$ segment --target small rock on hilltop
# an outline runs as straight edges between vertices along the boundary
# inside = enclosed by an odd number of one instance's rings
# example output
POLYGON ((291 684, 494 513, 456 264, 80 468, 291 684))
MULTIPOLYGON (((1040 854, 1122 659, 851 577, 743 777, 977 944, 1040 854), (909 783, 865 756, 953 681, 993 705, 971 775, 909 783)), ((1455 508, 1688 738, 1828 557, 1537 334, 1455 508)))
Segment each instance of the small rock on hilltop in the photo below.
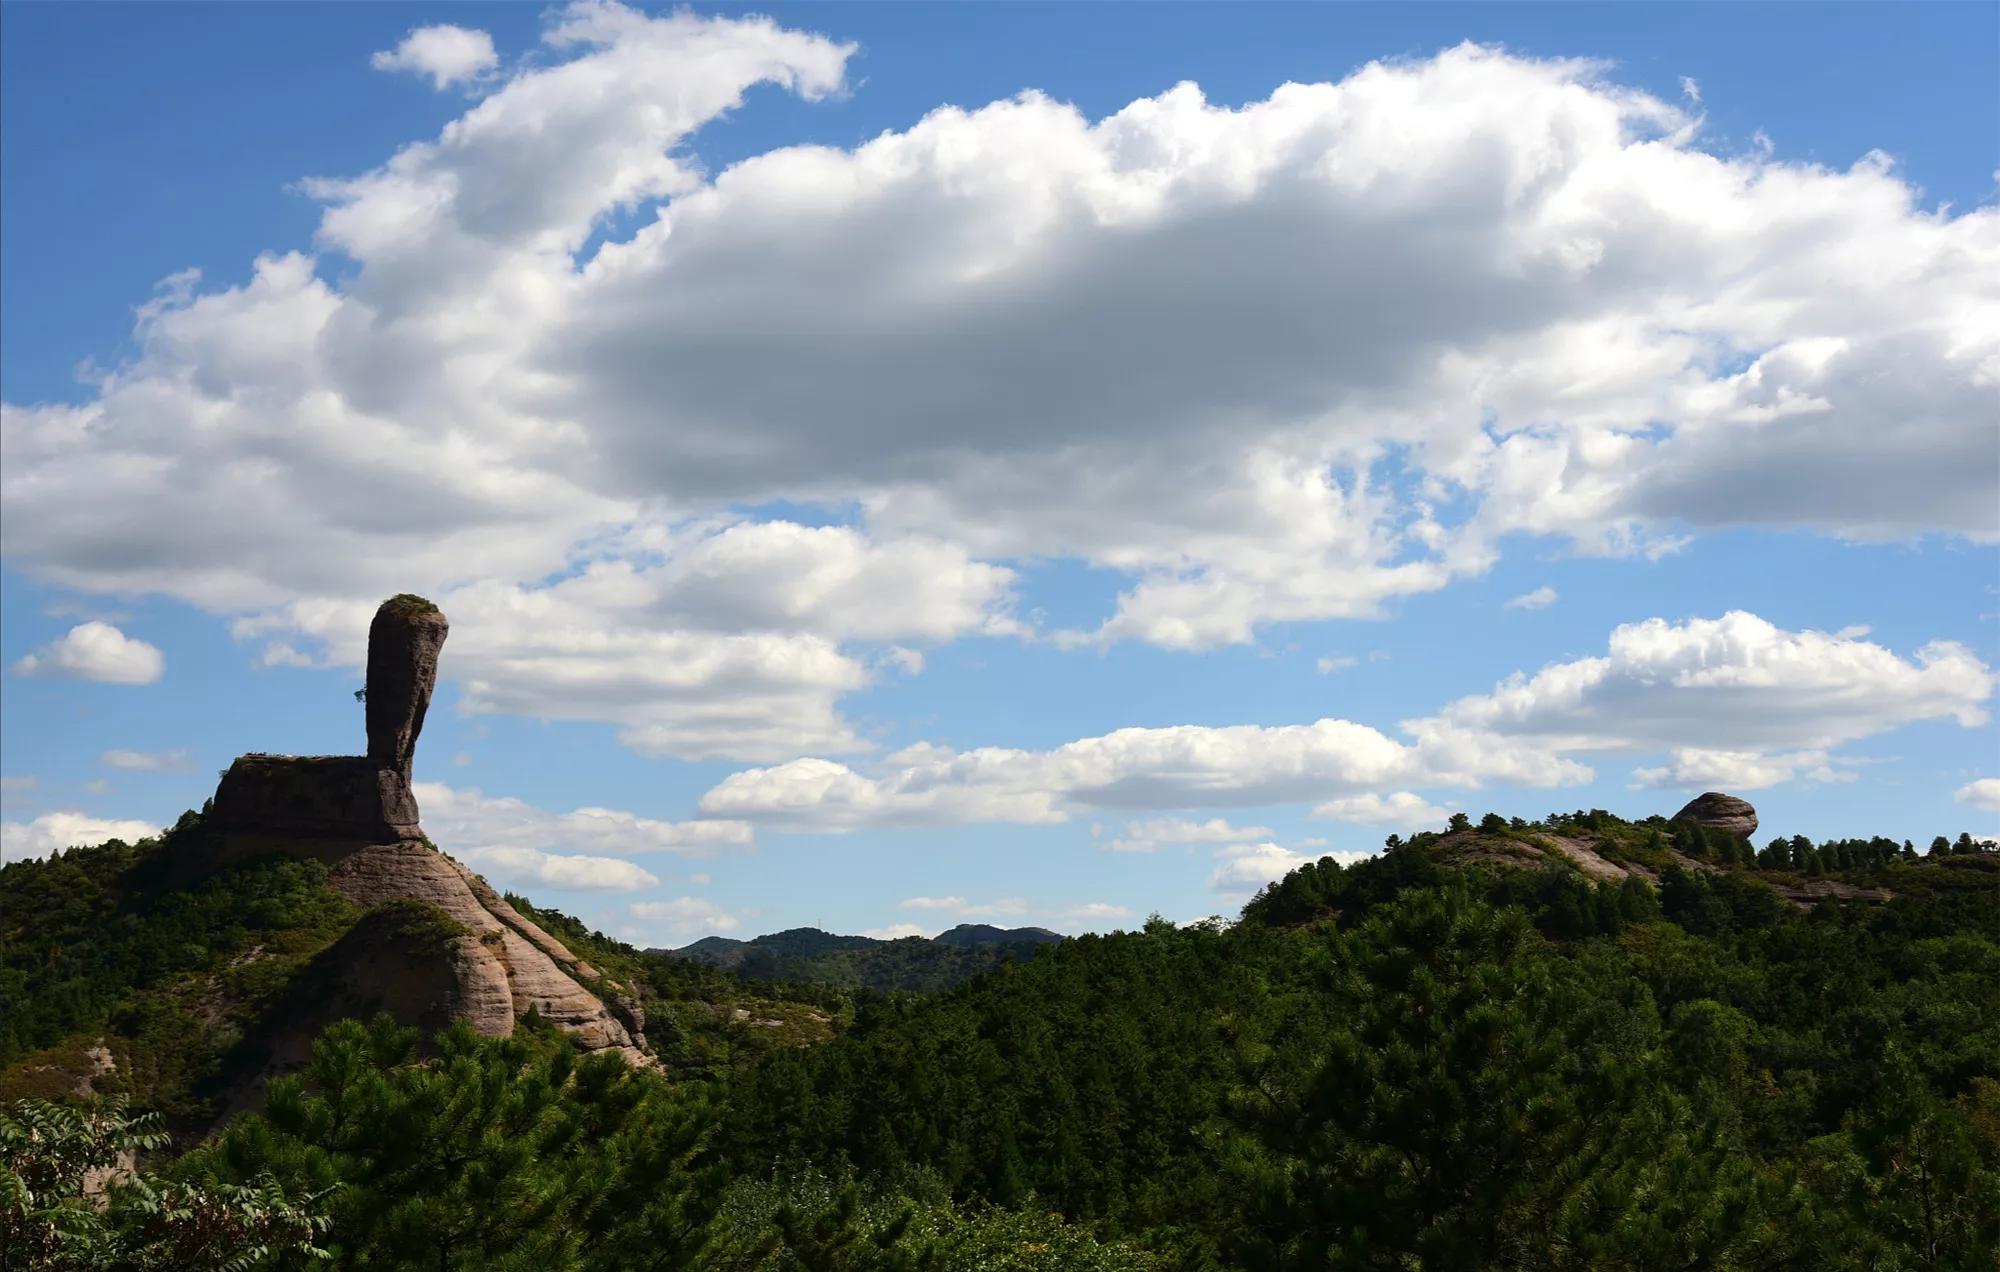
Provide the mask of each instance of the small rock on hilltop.
POLYGON ((1719 792, 1706 792, 1691 801, 1675 814, 1673 820, 1682 820, 1719 828, 1741 839, 1748 840, 1757 831, 1758 819, 1754 807, 1743 799, 1719 792))

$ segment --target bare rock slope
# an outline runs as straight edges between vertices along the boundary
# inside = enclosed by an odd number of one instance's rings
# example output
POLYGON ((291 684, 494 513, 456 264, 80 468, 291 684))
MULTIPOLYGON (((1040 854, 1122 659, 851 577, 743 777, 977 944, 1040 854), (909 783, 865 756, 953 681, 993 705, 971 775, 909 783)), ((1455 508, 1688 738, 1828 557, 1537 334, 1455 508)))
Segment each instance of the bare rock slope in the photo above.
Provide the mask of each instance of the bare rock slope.
POLYGON ((365 756, 303 757, 250 754, 238 758, 222 778, 208 820, 208 868, 275 853, 322 860, 333 889, 364 909, 415 901, 443 916, 428 940, 411 942, 406 927, 372 915, 322 956, 316 1002, 270 1045, 272 1066, 280 1068, 303 1058, 304 1040, 330 1019, 384 1009, 405 1023, 431 1028, 457 1016, 482 1035, 505 1038, 530 1009, 572 1034, 589 1050, 616 1052, 636 1064, 649 1065, 639 1004, 605 985, 598 972, 505 902, 483 880, 433 847, 423 833, 410 783, 411 766, 449 626, 441 612, 420 597, 400 596, 383 603, 371 626, 366 695, 369 753, 365 756))

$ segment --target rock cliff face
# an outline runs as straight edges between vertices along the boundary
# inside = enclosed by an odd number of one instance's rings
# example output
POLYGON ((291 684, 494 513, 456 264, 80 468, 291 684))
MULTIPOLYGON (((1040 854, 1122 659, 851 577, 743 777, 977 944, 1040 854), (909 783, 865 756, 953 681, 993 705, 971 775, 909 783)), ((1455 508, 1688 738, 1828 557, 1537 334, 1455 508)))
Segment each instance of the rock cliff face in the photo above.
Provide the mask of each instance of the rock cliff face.
POLYGON ((413 946, 396 926, 371 914, 327 953, 317 974, 326 985, 265 1043, 274 1069, 303 1059, 303 1046, 318 1029, 339 1016, 385 1010, 406 1023, 429 1029, 458 1016, 483 1035, 505 1037, 531 1007, 594 1051, 615 1051, 634 1063, 650 1065, 638 1003, 606 988, 610 1002, 593 991, 601 975, 512 908, 482 880, 432 846, 423 834, 410 780, 414 748, 432 692, 448 624, 436 607, 418 597, 400 596, 384 603, 371 625, 367 696, 368 756, 308 757, 250 754, 238 758, 223 776, 207 820, 209 847, 204 869, 273 854, 322 860, 333 889, 364 909, 417 901, 444 915, 443 936, 413 946))
POLYGON ((1758 820, 1754 807, 1744 799, 1717 792, 1707 792, 1692 800, 1675 815, 1673 820, 1684 820, 1717 827, 1747 841, 1757 830, 1758 820))

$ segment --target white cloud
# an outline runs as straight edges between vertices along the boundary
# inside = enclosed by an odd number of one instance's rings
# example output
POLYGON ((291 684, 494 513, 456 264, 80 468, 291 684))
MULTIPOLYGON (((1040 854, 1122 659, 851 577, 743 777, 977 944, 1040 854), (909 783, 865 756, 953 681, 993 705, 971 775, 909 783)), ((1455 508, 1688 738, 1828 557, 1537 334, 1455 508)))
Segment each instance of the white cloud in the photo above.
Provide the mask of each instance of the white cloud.
POLYGON ((512 797, 490 797, 475 789, 454 788, 441 783, 417 782, 412 785, 428 832, 442 848, 468 860, 480 852, 532 850, 546 856, 583 849, 595 855, 625 857, 658 853, 698 856, 751 845, 753 836, 749 824, 723 820, 661 821, 618 810, 586 806, 567 813, 552 813, 512 797))
POLYGON ((905 922, 864 930, 858 934, 878 940, 891 941, 911 937, 926 937, 930 934, 917 924, 905 922))
POLYGON ((1321 657, 1316 660, 1316 669, 1323 674, 1328 674, 1336 671, 1348 669, 1358 665, 1359 660, 1351 656, 1330 655, 1321 657))
POLYGON ((534 885, 567 890, 631 891, 658 885, 658 877, 629 861, 616 858, 576 854, 551 854, 528 847, 494 846, 464 848, 453 853, 477 871, 508 884, 534 885))
POLYGON ((1438 745, 1451 766, 1439 779, 1469 785, 1488 775, 1543 786, 1588 772, 1575 765, 1496 739, 1474 753, 1446 732, 1418 747, 1397 743, 1374 729, 1343 720, 1323 719, 1308 725, 1128 728, 1040 752, 995 748, 958 752, 940 748, 911 748, 875 778, 832 760, 812 758, 734 773, 701 797, 702 813, 818 830, 978 821, 1061 822, 1079 808, 1148 810, 1296 802, 1345 791, 1356 792, 1409 781, 1428 770, 1427 747, 1438 745))
POLYGON ((953 911, 963 909, 967 904, 966 898, 959 896, 931 897, 926 896, 918 896, 905 899, 899 903, 901 909, 953 911))
MULTIPOLYGON (((902 648, 1017 628, 1006 561, 1079 559, 1125 580, 1105 622, 1063 640, 1139 639, 1188 650, 1251 640, 1269 623, 1367 615, 1490 567, 1507 535, 1553 534, 1582 552, 1656 552, 1720 526, 1800 527, 1851 538, 2000 537, 2000 435, 1987 426, 2000 355, 1992 279, 2000 276, 2000 211, 1934 212, 1877 156, 1840 170, 1703 151, 1698 120, 1579 61, 1533 61, 1470 45, 1225 107, 1180 84, 1095 121, 1040 95, 936 112, 850 149, 787 145, 706 175, 698 133, 764 84, 811 99, 841 91, 851 46, 777 25, 584 3, 554 12, 539 52, 502 74, 461 117, 358 177, 307 182, 325 207, 313 251, 262 256, 239 286, 178 275, 139 311, 134 356, 80 405, 6 405, 0 428, 0 501, 9 560, 41 580, 97 594, 165 593, 252 623, 276 658, 348 664, 370 601, 410 587, 444 599, 457 629, 445 660, 470 709, 613 723, 642 752, 765 761, 866 749, 836 706, 902 648), (854 521, 827 532, 742 513, 782 499, 854 521)), ((442 84, 488 68, 482 48, 452 60, 410 48, 410 65, 442 84)), ((1476 780, 1478 740, 1432 736, 1476 780)))
POLYGON ((661 933, 660 939, 678 946, 707 935, 719 935, 732 932, 740 928, 742 916, 704 898, 684 896, 678 898, 634 903, 629 910, 635 918, 651 921, 654 931, 661 933))
POLYGON ((1959 789, 1954 796, 1955 801, 1988 811, 2000 812, 2000 778, 1982 778, 1967 784, 1959 789))
POLYGON ((39 783, 39 775, 12 775, 0 776, 0 793, 23 793, 34 789, 39 783))
POLYGON ((1505 607, 1511 609, 1536 610, 1545 608, 1555 603, 1558 598, 1558 593, 1552 586, 1542 585, 1527 593, 1514 597, 1505 603, 1505 607))
POLYGON ((1323 802, 1313 810, 1313 816, 1339 821, 1373 825, 1387 825, 1411 830, 1435 827, 1447 821, 1450 815, 1449 810, 1433 804, 1413 792, 1398 791, 1384 795, 1372 792, 1323 802))
POLYGON ((371 64, 375 69, 387 71, 408 71, 430 78, 433 88, 440 90, 455 83, 476 81, 498 67, 498 57, 491 37, 486 32, 449 25, 435 25, 412 29, 396 49, 379 51, 372 55, 371 64))
POLYGON ((981 903, 968 904, 957 908, 958 914, 969 917, 986 917, 1017 918, 1032 913, 1033 909, 1025 898, 1009 897, 981 903))
POLYGON ((1634 769, 1635 785, 1659 789, 1706 790, 1711 789, 1756 790, 1800 779, 1823 783, 1855 781, 1859 775, 1823 750, 1782 753, 1719 750, 1704 748, 1675 748, 1666 766, 1634 769))
POLYGON ((1223 860, 1212 873, 1209 882, 1212 889, 1226 893, 1239 893, 1253 891, 1264 884, 1281 877, 1313 859, 1272 842, 1236 845, 1218 850, 1216 855, 1223 860))
POLYGON ((1839 634, 1783 629, 1755 615, 1735 610, 1716 619, 1693 619, 1677 624, 1656 618, 1614 629, 1607 655, 1548 665, 1532 676, 1516 673, 1490 693, 1460 698, 1423 726, 1538 740, 1565 752, 1599 752, 1681 747, 1757 752, 1783 745, 1815 751, 1925 719, 1949 719, 1969 728, 1985 723, 1996 676, 1968 647, 1952 641, 1930 641, 1907 659, 1878 644, 1839 634))
POLYGON ((100 763, 111 768, 132 771, 180 773, 190 771, 192 764, 189 751, 183 747, 166 751, 152 753, 121 749, 108 750, 99 755, 100 763))
MULTIPOLYGON (((841 648, 847 640, 945 640, 971 631, 1010 632, 1011 571, 971 561, 961 550, 930 540, 872 541, 852 529, 766 522, 637 530, 621 538, 618 557, 601 559, 577 575, 543 588, 479 582, 434 595, 455 627, 443 664, 464 686, 464 710, 614 722, 626 743, 641 752, 685 758, 772 759, 810 750, 847 753, 866 745, 834 710, 837 698, 871 683, 871 669, 841 648)), ((373 602, 301 602, 235 623, 239 638, 258 639, 280 632, 319 641, 330 663, 360 668, 373 602)))
POLYGON ((164 660, 160 650, 144 641, 128 637, 116 627, 97 620, 76 625, 64 636, 15 662, 13 670, 18 676, 65 676, 113 684, 142 685, 157 682, 163 674, 164 660))
POLYGON ((1129 822, 1120 836, 1107 845, 1108 850, 1116 852, 1154 852, 1163 846, 1207 843, 1236 843, 1270 837, 1272 831, 1262 826, 1237 827, 1220 818, 1197 821, 1173 818, 1163 818, 1129 822))
POLYGON ((1613 630, 1607 656, 1557 663, 1448 704, 1439 714, 1402 721, 1405 743, 1356 722, 1328 718, 1302 725, 1129 728, 1040 751, 914 746, 887 758, 872 775, 823 757, 733 773, 701 797, 704 814, 802 829, 840 832, 866 826, 986 822, 1052 823, 1090 809, 1166 810, 1318 801, 1324 815, 1354 820, 1431 819, 1443 812, 1409 787, 1477 788, 1489 782, 1548 787, 1589 781, 1592 771, 1575 756, 1675 751, 1675 768, 1643 771, 1640 781, 1676 784, 1694 773, 1734 774, 1746 784, 1846 778, 1832 746, 1922 720, 1946 718, 1968 727, 1984 724, 1996 677, 1965 645, 1931 641, 1908 658, 1854 636, 1782 629, 1753 614, 1732 612, 1717 619, 1647 620, 1613 630))
POLYGON ((1102 902, 1093 902, 1064 908, 1053 912, 1053 918, 1075 922, 1099 922, 1133 918, 1133 911, 1128 907, 1102 902))
POLYGON ((133 842, 159 834, 161 827, 145 821, 100 818, 76 811, 57 811, 41 815, 28 822, 0 822, 0 861, 15 861, 41 858, 72 847, 96 845, 115 838, 133 842))

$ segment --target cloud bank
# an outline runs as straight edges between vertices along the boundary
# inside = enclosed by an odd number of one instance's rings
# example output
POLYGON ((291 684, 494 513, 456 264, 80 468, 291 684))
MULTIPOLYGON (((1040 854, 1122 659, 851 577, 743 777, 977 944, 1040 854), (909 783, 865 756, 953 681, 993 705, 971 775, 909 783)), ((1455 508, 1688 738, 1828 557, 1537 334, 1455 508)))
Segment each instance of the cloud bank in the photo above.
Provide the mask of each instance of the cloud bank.
MULTIPOLYGON (((1098 119, 1037 94, 939 109, 854 147, 782 146, 711 173, 699 162, 700 133, 762 87, 817 101, 845 92, 852 45, 764 20, 648 14, 589 1, 553 11, 536 51, 504 64, 479 31, 425 27, 377 62, 482 92, 459 117, 363 173, 305 182, 325 210, 310 248, 265 254, 238 283, 174 276, 138 312, 134 358, 97 378, 80 401, 0 408, 0 502, 6 559, 50 584, 98 594, 165 594, 229 617, 276 662, 350 663, 369 602, 414 587, 464 615, 451 666, 470 709, 606 722, 646 754, 759 762, 867 750, 838 702, 882 676, 920 667, 923 647, 974 635, 1033 636, 1012 598, 1022 562, 1076 560, 1122 579, 1099 621, 1044 635, 1072 645, 1140 641, 1189 651, 1252 641, 1274 623, 1366 617, 1490 568, 1511 537, 1543 535, 1580 554, 1645 554, 1724 527, 1783 527, 1848 539, 1999 538, 2000 212, 1930 210, 1881 154, 1838 169, 1708 147, 1692 107, 1620 86, 1603 67, 1466 45, 1225 106, 1180 83, 1098 119)), ((1443 731, 1484 729, 1550 746, 1591 735, 1623 681, 1614 672, 1565 707, 1555 680, 1454 709, 1412 744, 1335 721, 1249 735, 1126 731, 1040 759, 973 754, 903 779, 799 768, 784 780, 845 792, 815 805, 979 816, 968 794, 1047 819, 1067 805, 1314 788, 1313 799, 1410 776, 1502 777, 1459 760, 1443 731)), ((159 669, 130 650, 89 664, 140 683, 159 669)), ((1822 736, 1790 745, 1823 749, 1852 734, 1835 709, 1822 736)), ((54 647, 23 660, 32 674, 69 667, 54 647)))

